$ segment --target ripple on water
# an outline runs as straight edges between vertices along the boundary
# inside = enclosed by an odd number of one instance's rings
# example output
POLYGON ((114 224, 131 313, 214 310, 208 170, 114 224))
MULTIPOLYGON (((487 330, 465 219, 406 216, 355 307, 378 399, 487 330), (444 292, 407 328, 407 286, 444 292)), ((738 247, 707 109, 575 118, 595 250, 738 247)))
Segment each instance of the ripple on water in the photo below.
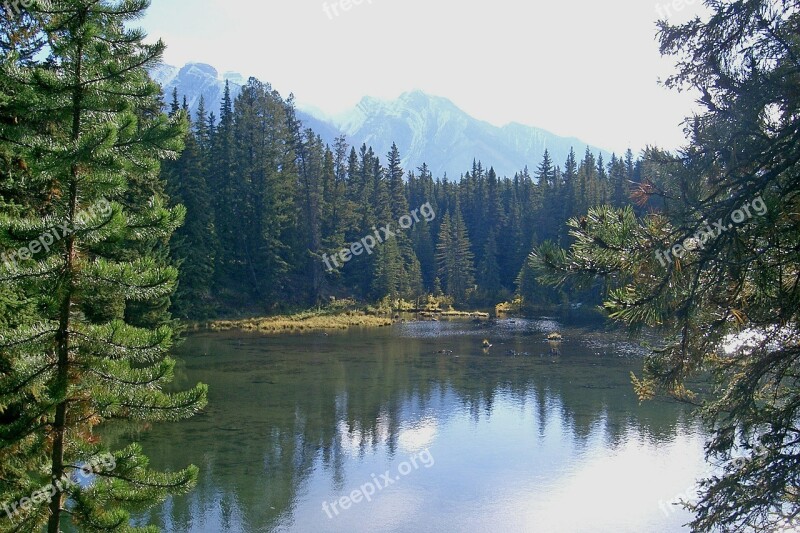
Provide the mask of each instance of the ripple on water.
POLYGON ((479 335, 492 336, 492 338, 506 338, 521 335, 535 335, 561 331, 562 327, 561 323, 549 317, 536 318, 538 319, 509 318, 485 320, 466 320, 462 319, 433 321, 414 321, 402 323, 397 326, 397 335, 408 338, 431 338, 470 335, 479 335))
POLYGON ((419 321, 402 323, 397 326, 397 334, 402 337, 423 339, 447 336, 473 335, 480 331, 479 324, 475 324, 462 320, 454 320, 452 321, 444 320, 442 321, 419 321))

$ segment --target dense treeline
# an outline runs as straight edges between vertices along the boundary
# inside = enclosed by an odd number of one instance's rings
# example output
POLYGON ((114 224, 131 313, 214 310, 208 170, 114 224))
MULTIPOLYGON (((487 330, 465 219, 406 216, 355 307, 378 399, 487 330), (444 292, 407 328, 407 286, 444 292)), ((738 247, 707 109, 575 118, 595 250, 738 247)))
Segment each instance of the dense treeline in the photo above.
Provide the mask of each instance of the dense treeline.
MULTIPOLYGON (((533 248, 546 240, 565 246, 570 242, 565 221, 597 205, 627 206, 630 189, 639 181, 641 164, 629 150, 623 157, 614 156, 607 162, 587 149, 581 160, 573 151, 561 167, 547 153, 532 172, 526 167, 512 177, 501 177, 478 161, 456 181, 432 176, 427 167, 403 170, 396 145, 388 154, 376 154, 369 146, 352 147, 341 137, 330 147, 297 120, 291 97, 287 102, 267 84, 251 78, 234 102, 227 89, 218 118, 201 104, 179 161, 165 163, 163 173, 173 202, 187 206, 188 218, 173 240, 172 250, 182 272, 174 309, 182 317, 199 317, 247 311, 266 312, 289 306, 315 305, 333 296, 372 301, 401 298, 412 300, 425 294, 445 294, 457 303, 484 306, 511 299, 516 292, 530 303, 558 302, 561 298, 555 290, 538 286, 525 261, 533 248), (385 237, 384 227, 397 235, 344 263, 338 253, 368 236, 385 237), (413 226, 401 231, 397 221, 428 204, 430 216, 415 216, 413 226)), ((170 115, 188 114, 173 92, 170 115)))

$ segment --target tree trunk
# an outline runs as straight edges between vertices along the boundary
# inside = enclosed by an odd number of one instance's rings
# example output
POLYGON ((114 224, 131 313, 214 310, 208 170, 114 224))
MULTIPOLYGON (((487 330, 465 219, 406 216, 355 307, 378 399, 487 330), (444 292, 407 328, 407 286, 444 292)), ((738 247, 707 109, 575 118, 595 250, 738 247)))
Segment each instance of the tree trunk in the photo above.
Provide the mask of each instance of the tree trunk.
MULTIPOLYGON (((59 533, 63 498, 62 485, 58 482, 64 477, 64 447, 67 422, 68 400, 67 395, 69 384, 70 316, 74 289, 73 276, 75 245, 74 235, 70 233, 66 238, 65 255, 65 282, 64 293, 59 312, 59 327, 56 336, 56 348, 58 359, 56 384, 59 392, 63 391, 65 398, 57 405, 53 431, 54 435, 52 452, 51 481, 55 488, 49 505, 50 515, 48 522, 48 533, 59 533)), ((77 60, 72 101, 73 109, 72 139, 78 141, 80 137, 82 96, 82 43, 77 45, 77 60)), ((77 188, 79 173, 78 164, 73 164, 70 177, 68 215, 67 220, 73 230, 77 205, 77 188)))

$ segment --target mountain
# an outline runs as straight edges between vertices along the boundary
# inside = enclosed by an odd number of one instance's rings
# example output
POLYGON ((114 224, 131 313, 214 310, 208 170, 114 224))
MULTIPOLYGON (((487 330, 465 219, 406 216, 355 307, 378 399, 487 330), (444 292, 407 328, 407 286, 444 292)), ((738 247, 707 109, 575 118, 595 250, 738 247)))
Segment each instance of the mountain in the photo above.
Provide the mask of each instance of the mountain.
POLYGON ((230 83, 232 97, 237 96, 245 82, 239 74, 231 72, 228 78, 220 77, 216 69, 210 65, 199 63, 190 63, 179 69, 179 68, 163 64, 158 66, 150 72, 151 77, 162 86, 166 101, 169 102, 173 89, 178 88, 179 100, 185 95, 194 119, 201 94, 204 98, 207 111, 213 111, 218 118, 224 92, 225 80, 227 79, 230 83))
MULTIPOLYGON (((579 139, 561 137, 545 130, 516 123, 500 127, 473 118, 446 98, 432 96, 420 91, 403 93, 398 99, 388 102, 366 96, 353 110, 332 118, 316 115, 320 121, 327 122, 346 135, 351 144, 372 146, 378 154, 385 155, 390 149, 392 142, 396 142, 402 156, 404 169, 413 169, 426 162, 434 176, 443 176, 445 172, 453 178, 472 168, 473 159, 481 160, 485 166, 492 166, 499 175, 512 176, 527 165, 532 172, 541 160, 547 148, 556 164, 562 165, 572 147, 581 156, 587 144, 579 139)), ((602 153, 607 162, 610 158, 610 152, 591 146, 593 153, 602 153)), ((309 114, 316 113, 311 109, 307 109, 309 114)))
MULTIPOLYGON (((344 134, 350 144, 358 147, 365 143, 384 158, 395 141, 403 158, 403 167, 409 170, 416 169, 425 161, 435 177, 455 177, 472 168, 473 159, 481 160, 486 167, 492 166, 500 176, 510 176, 527 166, 533 172, 547 148, 556 164, 562 165, 572 147, 580 157, 588 144, 576 138, 562 137, 542 129, 515 123, 499 127, 472 117, 445 98, 429 95, 420 91, 403 93, 397 100, 385 101, 365 96, 353 110, 330 118, 314 108, 303 106, 297 110, 298 118, 331 145, 337 136, 344 134)), ((226 79, 230 84, 232 97, 237 97, 245 80, 239 73, 228 72, 221 76, 212 66, 200 63, 190 63, 181 68, 163 65, 151 70, 152 77, 161 84, 168 100, 174 87, 182 98, 184 94, 194 117, 200 96, 204 96, 207 109, 218 116, 226 79)), ((611 153, 589 145, 594 154, 602 153, 607 162, 611 153)))
MULTIPOLYGON (((195 118, 201 94, 204 97, 206 112, 212 112, 219 118, 226 80, 229 84, 232 98, 236 98, 247 81, 241 74, 234 72, 227 72, 221 76, 215 68, 209 65, 201 63, 189 63, 181 68, 163 64, 156 67, 150 71, 151 77, 162 86, 166 103, 170 101, 173 89, 177 88, 180 101, 185 96, 193 119, 195 118)), ((311 128, 329 144, 333 145, 334 139, 341 134, 339 130, 326 122, 317 119, 301 110, 297 110, 297 117, 302 121, 306 128, 311 128)))

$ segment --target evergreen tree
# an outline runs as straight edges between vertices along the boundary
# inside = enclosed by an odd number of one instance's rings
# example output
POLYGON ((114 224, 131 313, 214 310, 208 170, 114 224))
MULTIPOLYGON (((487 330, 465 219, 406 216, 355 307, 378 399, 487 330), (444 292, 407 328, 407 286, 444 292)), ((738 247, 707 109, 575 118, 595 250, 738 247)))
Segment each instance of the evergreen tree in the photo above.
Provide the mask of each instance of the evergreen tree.
POLYGON ((609 200, 611 205, 618 208, 623 207, 627 202, 627 174, 624 160, 616 158, 616 155, 612 155, 612 159, 609 165, 610 167, 609 176, 610 196, 609 200))
MULTIPOLYGON (((396 237, 400 263, 396 269, 398 274, 398 291, 400 295, 412 299, 422 294, 422 279, 420 263, 416 255, 409 232, 401 228, 396 237)), ((395 226, 404 217, 409 217, 409 206, 406 196, 406 192, 403 180, 404 172, 401 166, 401 158, 397 147, 394 142, 387 156, 387 171, 389 193, 392 215, 392 222, 395 226)))
POLYGON ((183 205, 187 211, 185 222, 173 235, 171 242, 172 257, 176 259, 180 268, 179 281, 173 308, 176 313, 185 318, 205 318, 214 315, 214 305, 211 290, 213 284, 216 246, 216 236, 211 198, 207 182, 207 169, 198 139, 203 139, 205 124, 203 114, 198 114, 200 119, 195 130, 187 135, 184 149, 177 161, 165 164, 166 168, 162 173, 167 181, 167 190, 174 205, 183 205))
MULTIPOLYGON (((530 224, 526 224, 526 220, 522 213, 523 202, 514 195, 509 199, 509 205, 505 208, 508 213, 506 225, 497 237, 496 249, 494 253, 497 258, 499 270, 498 279, 500 284, 499 290, 513 291, 515 279, 527 257, 536 239, 533 217, 530 217, 530 224)), ((496 291, 492 296, 495 301, 498 294, 496 291)), ((533 214, 541 212, 541 206, 533 214)))
POLYGON ((398 298, 401 294, 401 281, 403 276, 402 267, 402 259, 398 243, 396 238, 389 238, 377 247, 374 253, 374 266, 372 278, 372 297, 377 300, 387 297, 392 300, 398 298))
POLYGON ((575 190, 575 204, 572 206, 573 210, 573 214, 585 213, 588 208, 599 204, 596 159, 587 146, 584 158, 579 165, 577 176, 577 186, 575 190))
POLYGON ((483 258, 479 268, 478 277, 480 281, 480 286, 490 295, 495 295, 501 290, 500 268, 498 261, 497 234, 493 231, 488 236, 483 252, 483 258))
POLYGON ((634 209, 591 209, 584 219, 569 221, 576 243, 566 252, 546 245, 534 257, 544 280, 590 282, 599 274, 609 286, 605 304, 611 316, 637 329, 647 326, 661 330, 664 343, 646 359, 642 376, 633 379, 638 394, 643 400, 663 392, 698 405, 711 435, 705 452, 720 469, 702 483, 699 501, 688 506, 696 514, 691 526, 695 531, 784 531, 800 514, 800 443, 797 422, 800 418, 800 317, 800 285, 796 284, 800 229, 797 218, 800 183, 800 126, 798 80, 800 49, 800 6, 795 2, 754 1, 710 2, 711 16, 675 26, 660 22, 661 51, 679 56, 679 72, 666 83, 671 86, 691 86, 703 95, 704 111, 691 122, 691 143, 677 156, 649 149, 642 163, 649 180, 638 180, 631 154, 626 155, 625 168, 635 185, 634 195, 651 210, 638 218, 634 209), (689 390, 693 376, 712 376, 713 387, 689 390))
POLYGON ((474 271, 474 257, 471 250, 471 245, 466 226, 463 219, 458 201, 456 197, 455 211, 453 222, 452 238, 454 250, 456 271, 452 273, 449 279, 449 284, 450 294, 460 301, 465 301, 474 290, 475 286, 474 271))
POLYGON ((430 293, 434 293, 434 280, 437 274, 436 266, 435 251, 431 232, 431 228, 426 219, 422 218, 414 227, 412 233, 412 238, 413 248, 420 265, 420 273, 423 285, 422 290, 430 293))
POLYGON ((31 118, 21 122, 0 122, 0 145, 15 146, 39 187, 50 193, 48 202, 30 206, 19 214, 4 212, 0 220, 0 242, 6 250, 40 242, 0 271, 0 281, 38 304, 34 324, 0 332, 4 364, 0 376, 0 410, 11 422, 0 425, 0 469, 15 476, 12 482, 4 481, 4 499, 14 501, 30 495, 51 480, 55 489, 39 494, 15 515, 2 517, 4 530, 58 532, 67 521, 85 531, 131 530, 129 509, 190 489, 198 476, 195 466, 172 474, 150 471, 138 444, 113 452, 90 485, 61 482, 75 477, 79 464, 93 464, 106 450, 92 430, 105 419, 174 420, 190 416, 205 405, 206 389, 201 385, 183 393, 167 394, 161 390, 171 380, 175 363, 167 356, 173 332, 164 320, 153 330, 132 325, 131 307, 168 299, 175 286, 178 271, 165 263, 153 243, 166 243, 185 215, 184 207, 166 208, 158 179, 159 159, 177 156, 187 124, 180 114, 170 119, 156 112, 160 106, 159 87, 147 78, 146 69, 160 62, 164 44, 143 44, 144 33, 124 27, 147 9, 148 1, 118 3, 72 0, 49 12, 32 4, 29 9, 39 23, 36 32, 59 45, 49 48, 49 56, 26 59, 12 52, 0 62, 0 84, 11 89, 5 111, 31 118), (104 308, 97 301, 117 302, 104 308))
POLYGON ((448 211, 443 217, 436 246, 436 251, 437 275, 436 280, 440 286, 439 288, 444 291, 448 284, 450 278, 456 275, 456 256, 454 252, 453 241, 453 231, 451 217, 448 211))
POLYGON ((322 258, 323 250, 322 219, 323 215, 325 159, 321 141, 310 128, 301 134, 299 124, 295 122, 297 125, 294 129, 298 171, 300 179, 298 198, 302 237, 301 242, 307 253, 296 259, 301 263, 300 274, 306 281, 305 285, 310 291, 308 304, 317 304, 321 300, 324 278, 322 258))
MULTIPOLYGON (((290 291, 291 264, 309 266, 305 259, 298 259, 303 252, 294 243, 298 242, 295 197, 299 180, 297 169, 297 141, 301 136, 294 115, 293 103, 284 101, 269 85, 250 78, 235 101, 233 108, 233 166, 225 188, 230 198, 227 207, 228 215, 235 218, 228 227, 232 241, 227 248, 232 255, 229 270, 237 276, 230 283, 254 305, 266 310, 274 309, 290 291)), ((218 136, 222 135, 223 126, 221 121, 218 136)))
MULTIPOLYGON (((556 171, 548 151, 546 149, 543 158, 536 171, 537 187, 537 193, 541 198, 541 211, 537 213, 529 213, 530 225, 536 224, 539 229, 538 234, 540 238, 554 240, 559 229, 559 220, 562 214, 559 182, 556 178, 556 171)), ((527 244, 533 246, 533 242, 527 244)))
MULTIPOLYGON (((433 243, 434 227, 423 217, 419 222, 414 225, 411 238, 415 255, 419 261, 420 275, 422 283, 422 291, 434 293, 434 283, 437 273, 434 244, 433 243)), ((434 181, 427 166, 423 164, 418 170, 420 174, 418 179, 412 173, 409 178, 408 188, 409 204, 417 207, 425 205, 434 197, 434 181)))
MULTIPOLYGON (((555 201, 555 205, 560 207, 560 212, 556 219, 563 221, 567 220, 579 213, 580 186, 578 182, 578 166, 575 153, 572 148, 566 160, 563 172, 561 176, 563 182, 563 186, 560 194, 555 201)), ((566 245, 569 241, 568 237, 565 231, 561 229, 557 237, 557 242, 566 245)))
POLYGON ((397 146, 393 143, 390 151, 387 156, 387 174, 389 191, 392 213, 392 218, 395 222, 401 217, 408 214, 409 208, 405 194, 403 178, 404 173, 402 168, 400 155, 397 146))
POLYGON ((596 175, 597 183, 595 205, 600 205, 607 204, 609 200, 608 181, 608 175, 607 170, 602 153, 599 153, 597 159, 596 175))
POLYGON ((195 129, 194 132, 199 152, 203 160, 204 169, 208 172, 208 158, 210 154, 212 144, 211 139, 213 132, 213 122, 209 120, 209 117, 206 110, 205 98, 201 95, 199 99, 196 117, 194 124, 195 129))
MULTIPOLYGON (((213 124, 213 131, 211 151, 210 188, 215 193, 213 197, 214 217, 216 224, 218 246, 216 255, 215 278, 216 293, 220 294, 223 299, 232 287, 237 287, 236 283, 243 278, 238 269, 242 262, 240 258, 236 257, 235 248, 237 241, 237 225, 241 220, 241 213, 236 212, 239 200, 233 187, 236 180, 235 171, 233 102, 231 97, 229 83, 226 81, 218 124, 213 124)), ((239 289, 238 293, 244 292, 239 289)))
POLYGON ((475 282, 473 277, 474 267, 474 257, 471 251, 471 246, 457 200, 456 200, 454 216, 452 218, 449 212, 445 215, 440 228, 439 238, 436 248, 436 257, 438 268, 439 278, 445 293, 461 303, 465 302, 474 289, 475 282))
POLYGON ((552 186, 554 179, 554 170, 553 163, 548 150, 545 149, 542 160, 537 169, 536 176, 538 184, 541 188, 552 186))

